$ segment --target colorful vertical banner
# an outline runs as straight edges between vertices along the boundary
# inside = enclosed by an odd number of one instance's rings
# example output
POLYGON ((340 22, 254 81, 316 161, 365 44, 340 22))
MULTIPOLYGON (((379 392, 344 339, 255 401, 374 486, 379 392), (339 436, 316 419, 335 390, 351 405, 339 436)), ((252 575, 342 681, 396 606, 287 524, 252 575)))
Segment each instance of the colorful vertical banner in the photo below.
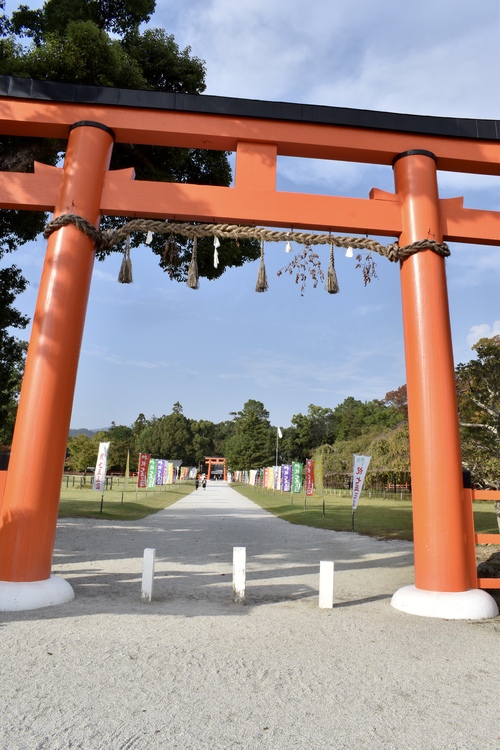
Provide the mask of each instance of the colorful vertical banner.
POLYGON ((267 480, 267 489, 273 489, 274 483, 274 467, 268 467, 267 480))
POLYGON ((106 479, 107 463, 108 452, 110 443, 108 442, 102 442, 99 444, 98 455, 95 469, 94 480, 93 490, 104 491, 106 479))
POLYGON ((268 487, 268 467, 264 467, 263 472, 263 486, 266 490, 268 487))
POLYGON ((302 463, 294 462, 292 465, 292 493, 297 494, 301 492, 302 488, 302 481, 303 467, 302 463))
POLYGON ((164 484, 164 476, 166 468, 166 461, 162 459, 157 460, 156 479, 156 486, 161 485, 160 486, 164 484))
POLYGON ((139 454, 138 471, 138 477, 137 484, 138 488, 147 488, 147 480, 148 468, 150 460, 150 454, 141 453, 139 454))
POLYGON ((276 466, 274 469, 274 482, 273 487, 276 491, 280 489, 281 477, 281 466, 276 466))
POLYGON ((174 465, 172 462, 168 462, 167 467, 167 484, 173 484, 174 482, 174 465))
POLYGON ((316 489, 316 493, 321 496, 323 495, 323 455, 321 454, 316 457, 314 464, 314 482, 316 489))
POLYGON ((156 484, 157 459, 150 459, 148 467, 147 478, 147 485, 146 485, 148 489, 155 488, 156 484))
POLYGON ((306 459, 306 496, 314 496, 314 461, 311 459, 306 459))
POLYGON ((357 507, 360 495, 363 485, 365 477, 371 458, 371 456, 366 456, 354 454, 353 474, 352 497, 352 508, 354 511, 357 507))
POLYGON ((292 465, 282 465, 281 487, 283 492, 291 492, 292 474, 292 465))

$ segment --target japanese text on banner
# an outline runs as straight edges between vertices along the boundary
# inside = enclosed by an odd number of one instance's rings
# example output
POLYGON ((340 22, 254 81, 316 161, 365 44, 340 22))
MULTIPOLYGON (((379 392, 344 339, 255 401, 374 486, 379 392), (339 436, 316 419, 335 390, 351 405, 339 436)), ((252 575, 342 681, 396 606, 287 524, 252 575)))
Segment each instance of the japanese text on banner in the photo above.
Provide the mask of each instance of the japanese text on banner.
POLYGON ((352 497, 352 507, 354 511, 357 507, 365 477, 371 458, 371 456, 366 456, 354 454, 353 474, 352 497))
POLYGON ((139 454, 138 473, 138 477, 137 484, 138 488, 146 488, 147 484, 147 475, 150 458, 150 454, 142 453, 139 454))
POLYGON ((96 463, 94 479, 94 490, 104 490, 106 481, 107 461, 108 453, 110 442, 101 442, 99 445, 97 462, 96 463))
POLYGON ((314 496, 314 461, 311 459, 306 459, 306 496, 314 496))

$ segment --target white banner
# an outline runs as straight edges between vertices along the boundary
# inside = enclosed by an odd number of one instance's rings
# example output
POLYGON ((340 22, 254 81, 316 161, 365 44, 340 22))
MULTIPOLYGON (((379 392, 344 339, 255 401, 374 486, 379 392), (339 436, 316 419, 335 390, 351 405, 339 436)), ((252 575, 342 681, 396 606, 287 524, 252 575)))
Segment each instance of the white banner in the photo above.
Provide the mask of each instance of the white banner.
POLYGON ((96 464, 93 490, 104 491, 106 478, 107 464, 108 451, 110 443, 108 442, 101 443, 99 445, 98 457, 96 464))
POLYGON ((354 511, 357 507, 365 477, 371 458, 371 456, 366 456, 354 454, 353 476, 352 495, 352 507, 354 511))

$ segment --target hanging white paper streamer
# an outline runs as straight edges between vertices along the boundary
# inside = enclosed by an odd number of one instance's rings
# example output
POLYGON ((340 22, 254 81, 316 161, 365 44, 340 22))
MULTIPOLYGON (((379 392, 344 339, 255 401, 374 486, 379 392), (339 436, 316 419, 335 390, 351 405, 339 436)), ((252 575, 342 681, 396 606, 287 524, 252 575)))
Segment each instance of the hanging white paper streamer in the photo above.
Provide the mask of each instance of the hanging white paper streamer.
POLYGON ((153 233, 149 230, 148 230, 146 239, 145 243, 146 245, 150 245, 152 242, 153 237, 153 233))
POLYGON ((214 264, 214 268, 217 268, 219 264, 219 257, 218 253, 217 248, 220 247, 220 242, 218 237, 214 235, 214 242, 213 240, 214 248, 214 261, 213 259, 214 264))
POLYGON ((353 249, 350 247, 346 249, 345 257, 352 258, 353 256, 353 249))
POLYGON ((286 253, 290 253, 292 251, 292 247, 290 241, 287 241, 286 245, 285 250, 286 253))

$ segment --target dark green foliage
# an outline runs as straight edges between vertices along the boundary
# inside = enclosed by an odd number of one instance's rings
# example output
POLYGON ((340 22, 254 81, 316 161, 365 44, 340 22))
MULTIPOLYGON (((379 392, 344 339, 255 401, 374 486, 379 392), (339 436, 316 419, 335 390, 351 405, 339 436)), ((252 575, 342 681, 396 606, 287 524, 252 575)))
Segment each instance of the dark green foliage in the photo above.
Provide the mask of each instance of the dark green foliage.
POLYGON ((12 22, 16 34, 32 38, 36 45, 40 45, 49 33, 64 34, 69 23, 76 19, 92 22, 98 29, 117 34, 126 34, 133 30, 138 28, 139 24, 149 20, 155 8, 155 0, 130 0, 124 2, 116 0, 48 0, 41 9, 32 10, 26 5, 20 5, 18 10, 12 14, 12 22))
POLYGON ((334 442, 336 430, 336 421, 335 414, 331 409, 309 404, 307 415, 297 414, 292 417, 292 428, 285 430, 282 450, 288 461, 304 461, 311 456, 314 450, 322 445, 334 442))
POLYGON ((232 469, 243 469, 247 470, 273 464, 275 460, 274 432, 271 427, 269 420, 269 413, 260 401, 250 400, 245 403, 242 411, 234 413, 233 434, 225 441, 225 455, 228 461, 228 467, 232 469))
POLYGON ((472 347, 478 356, 466 364, 459 364, 456 369, 457 388, 460 424, 462 452, 464 467, 471 472, 474 486, 496 489, 500 487, 500 335, 490 338, 483 338, 472 347))
MULTIPOLYGON (((177 93, 199 94, 205 90, 205 63, 191 54, 190 47, 180 51, 172 35, 161 29, 150 29, 140 32, 139 25, 148 21, 155 8, 154 0, 99 2, 95 0, 48 0, 41 9, 32 10, 25 4, 12 14, 12 24, 5 16, 0 27, 0 73, 45 80, 127 88, 145 89, 177 93), (19 37, 31 40, 26 47, 19 43, 19 37)), ((226 154, 222 152, 130 144, 118 144, 114 147, 111 169, 134 167, 137 180, 147 180, 227 186, 231 183, 231 172, 226 154)), ((31 171, 34 160, 55 164, 65 146, 63 142, 0 138, 0 169, 31 171)), ((199 276, 217 279, 228 267, 241 265, 259 256, 259 243, 249 240, 239 243, 226 241, 222 244, 218 269, 213 268, 213 246, 210 238, 199 242, 199 276)), ((186 281, 193 241, 178 237, 166 249, 167 239, 163 236, 155 236, 151 248, 159 257, 159 264, 173 280, 186 281)), ((115 228, 126 222, 126 218, 103 217, 102 228, 115 228)), ((40 232, 45 222, 45 216, 32 221, 31 238, 40 232)), ((13 233, 19 232, 18 244, 23 242, 22 220, 13 226, 13 233)), ((132 237, 132 247, 144 243, 144 235, 132 237)))
POLYGON ((27 283, 17 267, 13 266, 0 270, 0 419, 0 442, 4 444, 10 443, 14 424, 18 397, 23 374, 26 344, 10 334, 7 329, 14 328, 21 329, 25 328, 29 321, 13 305, 16 296, 26 288, 27 283))
POLYGON ((149 453, 156 458, 179 460, 183 459, 183 463, 193 464, 191 444, 192 436, 189 420, 181 413, 173 412, 169 415, 157 419, 140 434, 139 441, 139 451, 149 453))

